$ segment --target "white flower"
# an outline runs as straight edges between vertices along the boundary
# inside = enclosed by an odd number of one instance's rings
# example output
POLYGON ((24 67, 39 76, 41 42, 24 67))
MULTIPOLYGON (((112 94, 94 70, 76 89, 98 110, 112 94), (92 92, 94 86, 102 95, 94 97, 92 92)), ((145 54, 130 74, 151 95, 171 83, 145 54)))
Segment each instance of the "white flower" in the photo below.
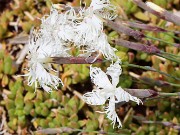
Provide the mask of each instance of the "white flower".
POLYGON ((51 73, 50 72, 54 71, 49 63, 46 63, 49 57, 61 56, 62 55, 66 56, 66 52, 63 51, 65 50, 62 50, 60 45, 58 45, 54 42, 52 42, 52 40, 37 34, 35 35, 33 34, 30 40, 29 47, 29 56, 28 54, 29 60, 29 68, 28 71, 30 72, 23 76, 28 76, 28 85, 33 85, 34 83, 36 88, 37 86, 37 82, 45 90, 48 92, 49 92, 53 89, 51 88, 57 89, 57 88, 61 82, 62 85, 62 82, 58 77, 51 73))
POLYGON ((111 20, 115 18, 115 16, 111 14, 113 14, 115 10, 115 6, 111 5, 109 0, 92 0, 91 4, 89 5, 91 6, 86 9, 80 9, 79 14, 80 18, 77 22, 75 27, 75 31, 76 35, 74 39, 75 46, 79 48, 84 47, 86 48, 86 52, 92 54, 93 52, 97 52, 102 53, 105 57, 106 59, 111 60, 116 59, 115 52, 114 54, 115 49, 111 47, 107 40, 107 36, 104 34, 103 29, 103 22, 102 18, 110 19, 111 20), (82 20, 82 21, 79 20, 83 19, 82 20))
MULTIPOLYGON (((113 19, 112 13, 114 13, 115 8, 110 4, 109 0, 93 0, 89 8, 79 10, 78 14, 72 6, 68 11, 60 13, 54 6, 52 6, 50 14, 45 16, 41 19, 42 23, 38 32, 38 34, 32 36, 29 46, 29 67, 28 71, 30 72, 24 76, 28 76, 28 84, 30 85, 34 84, 37 88, 37 83, 47 91, 50 92, 54 87, 56 90, 60 82, 62 84, 60 79, 51 72, 55 72, 54 71, 51 66, 52 65, 47 63, 47 58, 54 57, 67 57, 72 56, 68 52, 73 47, 77 47, 80 52, 80 56, 88 56, 98 52, 103 54, 106 59, 111 60, 117 59, 114 52, 116 50, 110 46, 107 40, 107 36, 103 33, 103 24, 102 17, 108 19, 113 19)), ((93 90, 93 97, 96 97, 99 90, 93 90)), ((101 102, 104 102, 103 98, 101 102)))
POLYGON ((79 18, 77 16, 75 12, 75 11, 71 6, 69 10, 64 12, 65 13, 59 13, 58 10, 55 9, 53 5, 51 9, 50 15, 48 15, 44 16, 41 20, 42 22, 40 31, 42 34, 43 35, 53 40, 63 42, 72 42, 75 36, 74 27, 75 24, 76 26, 75 20, 79 18), (58 39, 59 37, 59 40, 58 39))
POLYGON ((96 86, 96 88, 91 92, 89 92, 83 95, 83 98, 85 102, 91 105, 101 105, 105 104, 106 101, 109 100, 109 104, 106 108, 105 106, 105 112, 103 112, 107 114, 107 118, 108 118, 111 120, 114 128, 116 122, 118 122, 118 127, 122 127, 122 125, 120 119, 119 119, 115 109, 115 103, 122 102, 124 101, 127 102, 130 100, 136 102, 137 104, 142 103, 142 101, 136 97, 132 96, 121 88, 122 87, 117 87, 117 85, 119 81, 119 76, 121 73, 122 72, 121 67, 119 64, 121 62, 117 61, 116 63, 109 65, 111 66, 107 68, 107 72, 105 73, 99 68, 95 67, 91 67, 90 70, 90 74, 92 81, 96 86), (109 79, 107 75, 110 75, 111 78, 111 82, 109 79))

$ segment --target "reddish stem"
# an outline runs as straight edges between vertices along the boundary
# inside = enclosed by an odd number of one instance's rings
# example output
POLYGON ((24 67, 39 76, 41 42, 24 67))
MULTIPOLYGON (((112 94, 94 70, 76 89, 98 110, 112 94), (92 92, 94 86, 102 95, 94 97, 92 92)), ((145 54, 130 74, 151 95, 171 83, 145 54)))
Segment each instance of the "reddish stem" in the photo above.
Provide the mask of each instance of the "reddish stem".
POLYGON ((106 25, 119 33, 119 34, 124 33, 135 38, 135 39, 140 40, 146 36, 142 33, 142 32, 134 30, 120 23, 117 23, 109 20, 105 20, 106 25))
POLYGON ((54 61, 51 63, 62 64, 87 64, 98 63, 102 63, 102 59, 93 57, 87 57, 89 58, 81 57, 52 57, 52 61, 54 61))
POLYGON ((140 51, 145 52, 151 54, 155 54, 160 53, 160 51, 157 47, 153 46, 154 45, 149 46, 139 43, 132 42, 120 39, 116 39, 115 41, 116 45, 120 45, 131 49, 140 51))

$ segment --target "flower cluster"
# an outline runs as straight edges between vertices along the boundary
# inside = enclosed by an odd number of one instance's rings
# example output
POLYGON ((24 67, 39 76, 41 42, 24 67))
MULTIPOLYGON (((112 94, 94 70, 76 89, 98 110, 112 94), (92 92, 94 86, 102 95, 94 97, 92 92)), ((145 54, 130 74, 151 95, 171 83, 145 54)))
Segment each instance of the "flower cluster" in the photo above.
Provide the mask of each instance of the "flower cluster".
POLYGON ((28 76, 28 84, 31 85, 35 84, 35 88, 39 84, 45 91, 50 92, 52 88, 57 89, 58 85, 63 83, 56 74, 55 76, 56 72, 52 67, 52 65, 47 61, 52 57, 72 57, 71 50, 73 48, 77 48, 80 52, 78 56, 83 56, 85 57, 97 54, 96 58, 101 54, 108 60, 112 61, 116 60, 115 64, 111 64, 107 69, 107 72, 105 73, 99 68, 94 67, 90 67, 90 75, 92 80, 96 87, 92 92, 89 92, 83 95, 83 98, 86 103, 93 105, 101 105, 105 104, 108 99, 110 104, 105 108, 105 112, 108 118, 113 121, 113 127, 117 121, 121 127, 121 122, 116 113, 115 108, 115 104, 123 101, 127 102, 130 100, 135 102, 139 104, 141 100, 131 95, 125 91, 120 87, 116 87, 119 81, 119 77, 122 71, 121 69, 120 62, 115 54, 116 49, 110 46, 108 42, 107 37, 103 30, 103 19, 113 20, 117 16, 115 11, 115 7, 111 5, 109 0, 92 0, 90 6, 86 8, 81 8, 77 10, 72 7, 68 7, 68 10, 60 14, 56 8, 52 6, 50 14, 51 15, 45 16, 41 19, 42 23, 39 30, 37 31, 34 30, 31 34, 29 45, 29 66, 28 73, 24 76, 28 76), (107 79, 110 75, 111 80, 107 79))
POLYGON ((122 89, 121 87, 117 87, 117 85, 119 82, 119 77, 122 71, 118 61, 113 64, 109 65, 111 66, 107 68, 107 72, 106 73, 104 72, 99 68, 95 67, 91 67, 90 71, 90 75, 93 82, 96 86, 95 89, 92 90, 92 92, 89 92, 83 95, 83 98, 85 102, 91 105, 103 105, 105 104, 107 100, 109 100, 109 104, 106 108, 105 106, 105 113, 107 114, 107 118, 111 120, 114 128, 116 122, 118 122, 119 126, 117 127, 122 127, 122 125, 120 119, 119 119, 115 109, 115 104, 121 102, 127 102, 130 100, 136 102, 137 104, 142 103, 142 101, 136 97, 132 96, 127 92, 122 89), (109 75, 111 78, 111 82, 108 78, 109 75))
POLYGON ((51 64, 47 64, 48 58, 51 57, 68 57, 72 56, 70 52, 72 46, 80 50, 79 56, 89 56, 93 53, 98 53, 98 54, 102 53, 107 60, 112 60, 117 58, 114 52, 116 50, 111 47, 107 40, 107 36, 103 31, 103 18, 108 19, 115 19, 116 15, 114 11, 115 7, 110 4, 109 0, 92 0, 91 5, 87 8, 81 8, 77 11, 72 7, 67 7, 70 9, 60 14, 57 9, 52 6, 50 14, 45 16, 41 19, 42 23, 38 31, 33 31, 29 44, 29 66, 28 73, 24 76, 28 76, 28 84, 30 85, 35 84, 35 87, 37 87, 37 82, 45 91, 50 92, 53 88, 57 89, 57 87, 62 81, 53 73, 51 73, 55 71, 51 68, 51 64))

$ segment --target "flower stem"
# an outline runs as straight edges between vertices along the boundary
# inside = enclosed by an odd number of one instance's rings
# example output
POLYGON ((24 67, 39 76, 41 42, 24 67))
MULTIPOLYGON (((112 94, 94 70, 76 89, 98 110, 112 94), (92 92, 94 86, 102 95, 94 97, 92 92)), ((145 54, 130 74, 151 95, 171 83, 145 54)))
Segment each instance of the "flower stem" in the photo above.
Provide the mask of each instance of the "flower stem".
POLYGON ((89 58, 83 57, 51 57, 51 63, 60 64, 89 64, 98 63, 102 63, 103 62, 102 59, 94 57, 87 57, 89 58))
MULTIPOLYGON (((88 130, 78 129, 66 127, 63 127, 59 128, 48 128, 36 131, 36 133, 51 134, 66 133, 72 134, 74 132, 78 132, 87 133, 85 132, 89 133, 102 134, 116 135, 119 135, 119 133, 115 133, 102 131, 96 131, 88 130)), ((125 134, 129 133, 129 131, 125 129, 121 129, 121 131, 120 131, 122 135, 127 135, 125 134)))
POLYGON ((147 84, 152 85, 150 86, 155 86, 155 85, 159 87, 165 87, 169 86, 180 87, 180 84, 176 84, 167 82, 165 81, 159 80, 155 80, 150 78, 144 77, 139 77, 138 79, 142 81, 147 84))
POLYGON ((174 58, 180 58, 180 56, 173 54, 162 51, 160 53, 168 56, 174 58))
POLYGON ((140 29, 148 31, 160 32, 170 36, 176 39, 180 40, 180 38, 176 36, 172 35, 167 32, 170 32, 176 34, 180 34, 180 31, 177 31, 167 30, 157 26, 148 25, 141 22, 141 23, 136 22, 132 21, 124 21, 120 19, 122 18, 117 18, 119 19, 115 21, 118 22, 119 22, 127 26, 140 29))
POLYGON ((151 71, 156 72, 157 72, 164 75, 172 78, 178 80, 180 80, 180 78, 175 77, 171 75, 164 72, 160 71, 148 66, 143 66, 132 64, 127 63, 129 62, 124 62, 123 61, 122 66, 126 66, 138 68, 151 71))
POLYGON ((163 33, 174 38, 178 40, 180 40, 180 38, 174 35, 172 35, 168 33, 163 33))
POLYGON ((175 47, 180 48, 180 44, 175 43, 171 43, 166 41, 162 39, 157 38, 149 36, 146 35, 146 38, 151 39, 157 41, 163 42, 169 45, 173 45, 175 47))
POLYGON ((123 46, 131 49, 140 51, 145 52, 150 54, 154 54, 162 52, 155 46, 152 46, 144 45, 140 43, 132 42, 125 40, 120 39, 116 39, 115 41, 116 45, 123 46))
POLYGON ((164 96, 168 97, 173 96, 180 96, 180 92, 174 93, 167 93, 159 92, 158 95, 160 96, 164 96))
POLYGON ((149 98, 146 98, 144 102, 148 102, 147 101, 158 99, 156 100, 169 97, 179 97, 180 99, 180 92, 174 93, 168 93, 158 92, 158 95, 154 97, 153 96, 149 98))
POLYGON ((155 46, 151 45, 152 46, 145 45, 140 43, 132 42, 125 40, 120 39, 116 39, 115 42, 116 45, 123 46, 127 48, 128 48, 139 51, 145 52, 147 53, 156 55, 167 59, 180 64, 180 60, 177 59, 178 56, 173 57, 169 57, 171 56, 171 54, 165 53, 163 52, 155 46), (169 54, 168 55, 168 56, 165 55, 169 54))
POLYGON ((164 58, 170 60, 179 64, 180 64, 180 60, 179 60, 176 58, 165 55, 161 54, 162 53, 157 53, 156 55, 164 58))
POLYGON ((127 27, 127 26, 117 22, 115 22, 108 20, 104 20, 104 23, 109 27, 116 31, 120 34, 123 33, 127 35, 131 36, 138 40, 140 40, 146 36, 142 33, 142 32, 134 30, 134 29, 127 27))

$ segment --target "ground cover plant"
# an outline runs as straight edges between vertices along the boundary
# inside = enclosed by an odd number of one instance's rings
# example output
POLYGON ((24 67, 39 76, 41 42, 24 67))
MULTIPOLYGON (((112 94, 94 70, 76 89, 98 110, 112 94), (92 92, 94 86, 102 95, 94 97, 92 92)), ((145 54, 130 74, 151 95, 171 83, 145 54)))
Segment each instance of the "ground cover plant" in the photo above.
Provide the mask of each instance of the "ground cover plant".
POLYGON ((45 1, 41 0, 31 1, 32 0, 0 1, 1 12, 0 17, 0 110, 0 134, 106 134, 143 134, 178 135, 180 131, 179 123, 180 119, 180 104, 179 100, 180 80, 180 72, 179 68, 180 58, 179 46, 180 32, 179 0, 154 0, 150 1, 132 0, 86 0, 82 1, 76 0, 72 1, 60 0, 45 1))

